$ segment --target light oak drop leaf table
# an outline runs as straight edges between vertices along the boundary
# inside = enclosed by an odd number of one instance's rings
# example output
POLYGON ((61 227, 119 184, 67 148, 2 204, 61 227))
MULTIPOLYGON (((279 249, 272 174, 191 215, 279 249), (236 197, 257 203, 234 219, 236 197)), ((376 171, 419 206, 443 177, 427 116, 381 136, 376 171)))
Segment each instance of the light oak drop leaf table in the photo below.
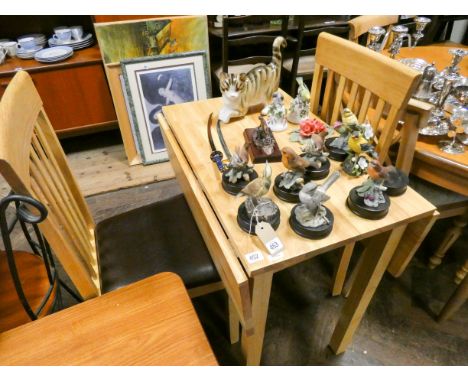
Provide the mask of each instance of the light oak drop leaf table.
MULTIPOLYGON (((278 205, 281 213, 281 221, 277 234, 285 247, 282 257, 272 261, 258 238, 242 231, 236 220, 238 207, 243 199, 227 194, 221 187, 221 175, 209 158, 211 150, 207 137, 207 121, 210 113, 217 114, 223 104, 221 98, 206 100, 164 107, 158 118, 175 172, 195 219, 224 283, 232 305, 235 309, 242 324, 242 347, 248 365, 256 365, 260 363, 273 274, 277 272, 336 248, 344 247, 351 248, 357 240, 370 238, 364 252, 349 296, 342 310, 329 344, 332 350, 337 354, 346 350, 403 234, 414 222, 429 221, 436 208, 410 188, 401 196, 392 199, 388 215, 379 221, 367 220, 354 215, 346 206, 346 199, 350 190, 364 181, 364 177, 352 178, 341 171, 341 178, 327 191, 332 198, 324 204, 333 212, 335 220, 333 230, 329 236, 320 240, 302 238, 293 232, 288 223, 290 212, 294 205, 279 200, 271 190, 267 195, 278 205), (253 263, 247 261, 245 255, 255 251, 262 251, 264 260, 253 263)), ((238 145, 243 144, 243 129, 259 126, 258 113, 254 113, 221 126, 224 136, 231 151, 238 145)), ((286 131, 274 134, 280 147, 290 146, 300 153, 299 144, 290 142, 289 137, 293 124, 286 131)), ((272 163, 272 180, 285 169, 281 163, 272 163)), ((216 132, 216 118, 213 122, 213 138, 217 148, 221 148, 216 132)), ((231 342, 237 339, 235 320, 231 320, 231 342)), ((330 172, 340 168, 340 163, 332 161, 330 172)), ((264 164, 258 164, 254 166, 260 176, 264 164)), ((286 106, 292 99, 284 93, 286 106)))

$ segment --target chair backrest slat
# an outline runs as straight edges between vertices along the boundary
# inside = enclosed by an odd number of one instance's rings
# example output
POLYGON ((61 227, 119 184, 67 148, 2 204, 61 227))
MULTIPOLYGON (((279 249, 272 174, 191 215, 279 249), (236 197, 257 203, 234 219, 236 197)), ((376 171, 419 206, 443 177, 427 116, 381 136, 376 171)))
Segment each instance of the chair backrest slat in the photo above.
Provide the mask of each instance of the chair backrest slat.
POLYGON ((360 36, 368 32, 369 29, 374 26, 378 26, 383 27, 398 23, 398 15, 363 15, 352 19, 348 22, 350 27, 349 38, 352 41, 357 43, 360 36))
POLYGON ((48 216, 40 225, 42 232, 82 297, 86 299, 100 294, 99 268, 94 235, 94 222, 76 181, 67 163, 65 155, 51 124, 43 108, 43 104, 30 76, 25 71, 20 71, 15 76, 6 90, 0 103, 0 171, 15 193, 31 196, 39 201, 48 208, 48 216))
MULTIPOLYGON (((318 116, 319 106, 322 104, 321 117, 326 122, 331 125, 340 119, 342 108, 347 106, 357 115, 360 122, 369 120, 375 132, 379 134, 376 138, 376 149, 383 161, 387 158, 392 139, 399 120, 419 80, 420 74, 404 65, 381 54, 339 37, 326 33, 320 33, 318 40, 315 65, 315 73, 322 73, 326 70, 334 75, 328 78, 323 96, 319 91, 311 91, 311 112, 318 116), (332 104, 331 117, 329 110, 332 104)), ((323 74, 313 75, 312 89, 322 89, 323 74)))
POLYGON ((361 123, 365 122, 365 121, 369 107, 371 100, 372 96, 372 92, 367 89, 366 89, 364 93, 363 99, 362 102, 360 106, 360 110, 358 115, 358 119, 359 123, 361 123))

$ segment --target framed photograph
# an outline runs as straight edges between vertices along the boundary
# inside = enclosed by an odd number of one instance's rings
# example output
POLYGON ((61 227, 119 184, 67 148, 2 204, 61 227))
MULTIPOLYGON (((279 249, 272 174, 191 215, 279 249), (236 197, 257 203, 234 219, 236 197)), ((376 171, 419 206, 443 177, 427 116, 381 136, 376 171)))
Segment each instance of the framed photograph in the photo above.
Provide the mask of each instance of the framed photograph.
POLYGON ((160 56, 139 58, 121 61, 122 71, 124 79, 137 148, 145 165, 169 160, 156 115, 164 106, 205 99, 211 97, 210 77, 208 67, 207 55, 205 51, 195 51, 197 52, 182 53, 160 56))

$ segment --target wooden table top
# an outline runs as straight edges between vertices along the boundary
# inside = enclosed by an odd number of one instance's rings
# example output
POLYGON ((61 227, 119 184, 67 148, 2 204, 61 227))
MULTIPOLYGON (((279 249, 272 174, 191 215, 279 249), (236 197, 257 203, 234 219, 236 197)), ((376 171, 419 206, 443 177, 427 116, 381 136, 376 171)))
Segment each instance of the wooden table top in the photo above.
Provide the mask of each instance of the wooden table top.
MULTIPOLYGON (((464 195, 468 197, 468 147, 465 147, 465 152, 462 154, 449 154, 440 150, 437 143, 442 139, 448 139, 446 136, 442 137, 433 137, 419 136, 415 149, 414 161, 413 165, 412 172, 419 177, 464 195)), ((435 65, 439 71, 450 65, 452 56, 449 52, 450 49, 457 48, 468 49, 468 47, 464 45, 454 43, 449 45, 434 45, 411 48, 402 48, 397 58, 420 58, 425 60, 430 63, 435 62, 435 65)), ((464 58, 459 65, 461 75, 468 76, 468 59, 464 58)))
MULTIPOLYGON (((416 220, 433 212, 435 207, 410 188, 403 196, 391 199, 390 211, 385 218, 375 221, 363 219, 352 213, 346 206, 346 200, 350 190, 364 181, 365 177, 353 178, 341 171, 341 177, 329 190, 330 200, 324 204, 333 212, 335 219, 333 230, 329 236, 320 240, 310 240, 299 236, 293 232, 288 223, 290 212, 294 204, 283 202, 275 196, 272 189, 267 194, 279 207, 281 214, 281 223, 276 233, 285 246, 284 257, 273 261, 266 255, 266 251, 259 239, 246 233, 238 226, 236 218, 238 207, 245 198, 239 199, 226 193, 221 186, 221 175, 209 158, 211 151, 207 137, 206 129, 208 117, 211 112, 217 113, 222 103, 221 97, 208 100, 163 107, 163 113, 168 123, 228 237, 233 248, 249 276, 282 269, 329 250, 340 247, 345 244, 383 232, 404 223, 416 220), (264 260, 251 264, 247 262, 245 255, 259 249, 264 255, 264 260)), ((243 144, 243 129, 259 126, 258 112, 223 126, 222 130, 226 141, 232 151, 236 145, 243 144)), ((280 147, 290 146, 300 153, 299 144, 289 142, 289 133, 298 126, 290 125, 286 131, 274 134, 280 147)), ((280 173, 286 171, 281 163, 272 163, 272 181, 280 173)), ((332 161, 330 173, 340 168, 340 163, 332 161)), ((260 175, 263 170, 263 164, 258 164, 254 167, 260 175)), ((213 138, 217 147, 221 147, 214 129, 213 138)), ((292 98, 283 92, 287 106, 292 98)))
MULTIPOLYGON (((448 50, 455 48, 468 49, 465 45, 453 43, 449 45, 440 45, 418 46, 414 48, 401 48, 400 52, 397 56, 397 59, 408 58, 419 58, 423 59, 429 63, 435 62, 435 65, 438 71, 441 71, 451 63, 452 57, 448 50)), ((468 59, 464 58, 459 64, 460 70, 460 74, 464 76, 468 76, 468 59)))
POLYGON ((0 334, 0 365, 218 365, 216 360, 185 288, 180 278, 173 273, 161 273, 117 290, 0 334))

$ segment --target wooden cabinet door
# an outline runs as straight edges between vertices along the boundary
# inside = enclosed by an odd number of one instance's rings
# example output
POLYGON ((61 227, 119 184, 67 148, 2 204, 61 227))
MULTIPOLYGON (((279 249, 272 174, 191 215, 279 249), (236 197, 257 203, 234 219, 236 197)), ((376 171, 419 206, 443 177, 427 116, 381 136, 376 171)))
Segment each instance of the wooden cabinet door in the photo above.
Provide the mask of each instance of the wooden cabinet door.
POLYGON ((35 85, 44 103, 44 107, 54 128, 58 132, 81 130, 86 130, 116 123, 116 115, 102 64, 89 65, 62 69, 38 72, 31 74, 35 85))

